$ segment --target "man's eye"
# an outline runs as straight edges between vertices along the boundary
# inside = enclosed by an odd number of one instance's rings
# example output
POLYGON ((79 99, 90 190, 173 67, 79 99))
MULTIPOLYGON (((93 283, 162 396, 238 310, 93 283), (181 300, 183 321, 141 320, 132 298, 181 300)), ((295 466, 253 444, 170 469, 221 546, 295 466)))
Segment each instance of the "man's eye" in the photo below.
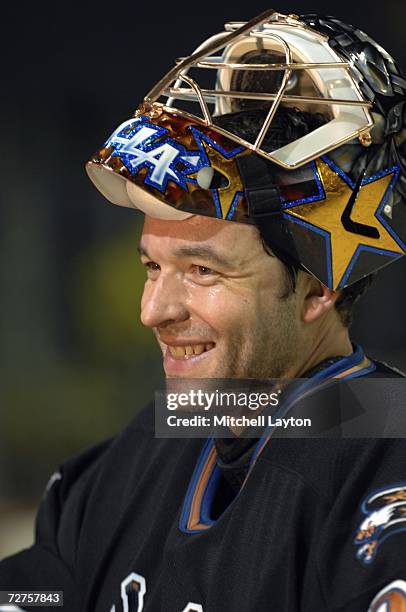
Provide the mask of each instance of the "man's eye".
POLYGON ((215 284, 219 281, 221 277, 221 273, 206 266, 200 265, 193 265, 190 271, 190 278, 195 284, 209 286, 215 284))
POLYGON ((215 271, 210 268, 203 266, 197 266, 197 271, 200 276, 207 276, 217 274, 215 271))
POLYGON ((143 264, 147 270, 147 274, 150 275, 155 273, 160 270, 160 266, 156 263, 151 261, 148 261, 143 264))
POLYGON ((144 264, 148 269, 153 270, 159 270, 160 268, 160 266, 154 262, 148 262, 144 264))

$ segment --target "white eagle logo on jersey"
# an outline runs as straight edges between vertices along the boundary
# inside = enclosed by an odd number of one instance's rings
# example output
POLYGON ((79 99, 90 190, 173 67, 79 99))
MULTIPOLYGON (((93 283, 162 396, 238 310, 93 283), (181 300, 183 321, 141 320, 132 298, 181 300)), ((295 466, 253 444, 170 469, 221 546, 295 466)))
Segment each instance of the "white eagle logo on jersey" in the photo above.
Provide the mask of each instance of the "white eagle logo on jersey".
POLYGON ((370 564, 374 560, 380 545, 386 538, 398 532, 406 530, 406 484, 393 485, 393 486, 378 490, 371 494, 362 502, 361 509, 365 516, 358 528, 355 535, 354 543, 357 548, 356 556, 363 564, 370 564))

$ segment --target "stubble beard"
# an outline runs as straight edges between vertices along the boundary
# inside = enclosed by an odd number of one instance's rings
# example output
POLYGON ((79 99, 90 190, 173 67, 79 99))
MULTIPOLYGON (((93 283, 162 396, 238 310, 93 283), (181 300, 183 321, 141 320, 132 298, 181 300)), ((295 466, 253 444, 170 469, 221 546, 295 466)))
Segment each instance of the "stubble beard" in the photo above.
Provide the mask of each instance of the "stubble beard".
POLYGON ((281 300, 275 312, 264 322, 253 330, 248 341, 234 336, 232 344, 229 348, 227 363, 219 368, 218 378, 265 379, 277 379, 285 377, 287 373, 292 371, 298 361, 300 349, 298 325, 296 321, 294 300, 281 300))

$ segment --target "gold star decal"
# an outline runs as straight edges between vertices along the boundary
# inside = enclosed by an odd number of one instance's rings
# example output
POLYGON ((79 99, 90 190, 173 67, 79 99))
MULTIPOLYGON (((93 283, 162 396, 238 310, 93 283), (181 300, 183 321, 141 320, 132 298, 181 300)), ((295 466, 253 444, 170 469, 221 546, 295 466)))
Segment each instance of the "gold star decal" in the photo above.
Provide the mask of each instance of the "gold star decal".
POLYGON ((354 231, 349 231, 344 226, 342 219, 344 211, 348 210, 349 204, 353 191, 343 178, 331 169, 327 163, 319 159, 316 163, 318 172, 324 187, 326 196, 325 200, 298 205, 284 210, 285 214, 299 219, 328 232, 331 250, 332 286, 334 290, 339 287, 351 261, 360 246, 372 247, 384 251, 389 251, 388 255, 395 253, 400 255, 404 252, 375 214, 394 176, 393 172, 361 186, 351 210, 349 211, 351 224, 361 224, 370 228, 371 235, 363 235, 354 231))
POLYGON ((226 219, 229 212, 234 203, 236 205, 236 199, 240 198, 244 192, 244 188, 238 169, 235 158, 226 158, 219 152, 204 141, 202 141, 207 155, 209 159, 211 167, 219 172, 228 179, 228 186, 217 188, 218 198, 221 209, 222 218, 226 219))

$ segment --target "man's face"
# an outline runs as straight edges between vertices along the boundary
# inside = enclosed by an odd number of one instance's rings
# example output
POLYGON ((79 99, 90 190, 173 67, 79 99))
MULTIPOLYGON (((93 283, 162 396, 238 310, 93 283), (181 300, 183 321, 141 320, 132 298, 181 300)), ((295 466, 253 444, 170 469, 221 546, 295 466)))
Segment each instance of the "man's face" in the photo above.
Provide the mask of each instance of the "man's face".
POLYGON ((245 224, 222 221, 201 216, 194 216, 182 221, 168 221, 146 217, 140 245, 141 260, 148 271, 141 304, 141 321, 153 329, 163 353, 163 364, 167 377, 198 378, 262 378, 281 377, 295 362, 299 351, 300 323, 300 307, 295 293, 285 297, 287 290, 286 274, 280 261, 265 252, 256 228, 245 224))

